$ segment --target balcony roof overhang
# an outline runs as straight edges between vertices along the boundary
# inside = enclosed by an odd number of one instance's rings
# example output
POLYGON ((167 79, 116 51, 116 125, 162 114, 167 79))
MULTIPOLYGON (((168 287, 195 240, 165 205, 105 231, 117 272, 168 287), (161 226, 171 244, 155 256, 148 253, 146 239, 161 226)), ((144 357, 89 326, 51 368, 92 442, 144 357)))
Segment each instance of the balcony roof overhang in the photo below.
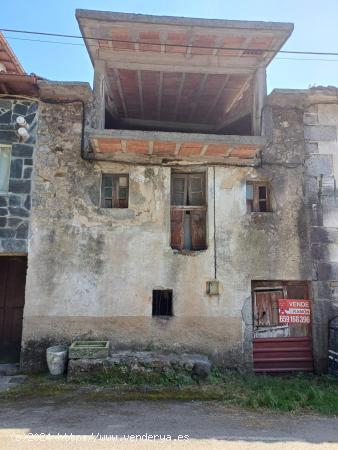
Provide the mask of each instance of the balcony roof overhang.
POLYGON ((205 134, 126 130, 92 130, 88 131, 92 150, 89 159, 122 163, 151 164, 155 165, 179 163, 184 164, 216 164, 248 166, 256 166, 259 160, 258 156, 260 151, 266 143, 266 138, 254 136, 226 136, 205 134))
POLYGON ((0 73, 0 94, 17 95, 23 95, 35 97, 39 97, 39 92, 37 84, 37 77, 33 75, 6 73, 0 73))
POLYGON ((105 96, 109 96, 113 105, 112 109, 114 118, 121 121, 155 121, 192 124, 187 130, 194 129, 200 131, 197 124, 212 125, 214 132, 222 127, 229 117, 229 113, 243 97, 248 97, 244 110, 245 115, 252 110, 251 84, 258 69, 265 69, 292 32, 294 25, 286 23, 256 22, 182 18, 81 10, 76 10, 76 17, 95 70, 97 90, 102 89, 102 82, 104 78, 106 89, 105 96))

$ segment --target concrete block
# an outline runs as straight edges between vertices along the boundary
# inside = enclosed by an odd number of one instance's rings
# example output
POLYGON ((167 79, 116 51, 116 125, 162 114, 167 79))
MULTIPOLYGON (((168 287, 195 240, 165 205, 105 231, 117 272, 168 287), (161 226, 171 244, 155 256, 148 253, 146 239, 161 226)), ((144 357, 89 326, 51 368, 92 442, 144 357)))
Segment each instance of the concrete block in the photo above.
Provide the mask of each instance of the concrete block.
POLYGON ((305 112, 303 116, 303 123, 306 125, 316 125, 318 122, 318 114, 315 112, 305 112))
POLYGON ((318 143, 307 143, 309 142, 305 143, 305 152, 309 154, 317 153, 319 152, 318 147, 318 143))
POLYGON ((338 262, 333 262, 331 263, 318 263, 317 268, 318 280, 324 281, 329 280, 334 280, 338 279, 338 262))
POLYGON ((318 107, 318 119, 319 123, 327 125, 337 125, 338 123, 338 105, 336 104, 319 104, 318 107))
POLYGON ((316 144, 318 147, 318 153, 322 154, 326 154, 338 155, 338 142, 333 142, 335 141, 329 142, 325 142, 321 141, 323 142, 319 142, 316 144))
POLYGON ((313 244, 318 243, 318 244, 327 243, 338 243, 338 229, 336 228, 317 227, 313 227, 311 231, 311 241, 313 244))
POLYGON ((326 126, 322 125, 314 126, 310 126, 306 125, 305 127, 304 125, 304 135, 305 139, 312 141, 337 141, 337 131, 335 126, 326 126))
POLYGON ((306 162, 306 168, 309 176, 317 177, 321 175, 333 175, 333 162, 332 155, 327 155, 317 154, 309 157, 306 162))

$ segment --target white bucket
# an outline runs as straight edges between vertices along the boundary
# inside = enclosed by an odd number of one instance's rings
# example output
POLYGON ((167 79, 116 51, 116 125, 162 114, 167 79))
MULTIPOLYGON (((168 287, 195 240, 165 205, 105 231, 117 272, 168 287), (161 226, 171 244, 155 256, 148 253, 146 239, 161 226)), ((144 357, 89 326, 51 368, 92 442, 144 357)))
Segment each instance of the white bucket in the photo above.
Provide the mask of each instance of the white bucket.
POLYGON ((47 363, 49 371, 52 376, 62 376, 64 373, 66 368, 68 356, 68 347, 59 345, 60 346, 54 346, 47 348, 46 355, 47 363))

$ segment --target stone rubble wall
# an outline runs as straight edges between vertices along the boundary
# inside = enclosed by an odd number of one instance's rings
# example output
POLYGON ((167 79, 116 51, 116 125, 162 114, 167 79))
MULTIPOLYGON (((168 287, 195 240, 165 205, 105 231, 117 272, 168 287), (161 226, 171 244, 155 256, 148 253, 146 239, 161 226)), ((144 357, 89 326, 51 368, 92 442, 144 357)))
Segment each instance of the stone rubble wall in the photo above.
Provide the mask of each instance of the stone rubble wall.
POLYGON ((33 168, 33 156, 36 140, 38 102, 22 99, 0 99, 0 144, 11 145, 11 161, 9 185, 8 193, 0 193, 0 253, 26 253, 29 228, 31 205, 32 174, 33 168), (24 116, 28 125, 29 139, 24 143, 19 143, 19 137, 17 133, 16 120, 17 116, 24 116))

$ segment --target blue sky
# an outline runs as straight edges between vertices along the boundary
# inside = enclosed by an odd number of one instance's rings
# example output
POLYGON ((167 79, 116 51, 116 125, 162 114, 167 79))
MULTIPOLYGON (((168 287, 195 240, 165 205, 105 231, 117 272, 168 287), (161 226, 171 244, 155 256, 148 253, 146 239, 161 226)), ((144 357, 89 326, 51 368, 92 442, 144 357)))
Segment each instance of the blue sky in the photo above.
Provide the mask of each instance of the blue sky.
MULTIPOLYGON (((191 17, 292 22, 296 25, 293 34, 284 47, 285 50, 334 51, 338 52, 338 0, 258 0, 171 0, 171 2, 129 0, 120 1, 102 0, 59 0, 55 1, 37 0, 17 0, 10 2, 4 2, 1 6, 0 27, 69 34, 80 34, 75 17, 75 8, 163 15, 171 15, 191 17)), ((20 35, 6 33, 9 42, 27 72, 33 72, 49 79, 85 81, 92 83, 93 72, 85 46, 66 45, 18 40, 9 38, 17 37, 21 38, 57 40, 57 38, 20 35)), ((321 61, 326 57, 314 56, 310 58, 322 59, 317 61, 303 60, 310 57, 282 54, 270 65, 268 71, 268 89, 279 88, 307 88, 311 85, 338 85, 338 56, 331 57, 332 61, 321 61)), ((68 42, 79 43, 79 40, 73 41, 67 38, 68 42)))

